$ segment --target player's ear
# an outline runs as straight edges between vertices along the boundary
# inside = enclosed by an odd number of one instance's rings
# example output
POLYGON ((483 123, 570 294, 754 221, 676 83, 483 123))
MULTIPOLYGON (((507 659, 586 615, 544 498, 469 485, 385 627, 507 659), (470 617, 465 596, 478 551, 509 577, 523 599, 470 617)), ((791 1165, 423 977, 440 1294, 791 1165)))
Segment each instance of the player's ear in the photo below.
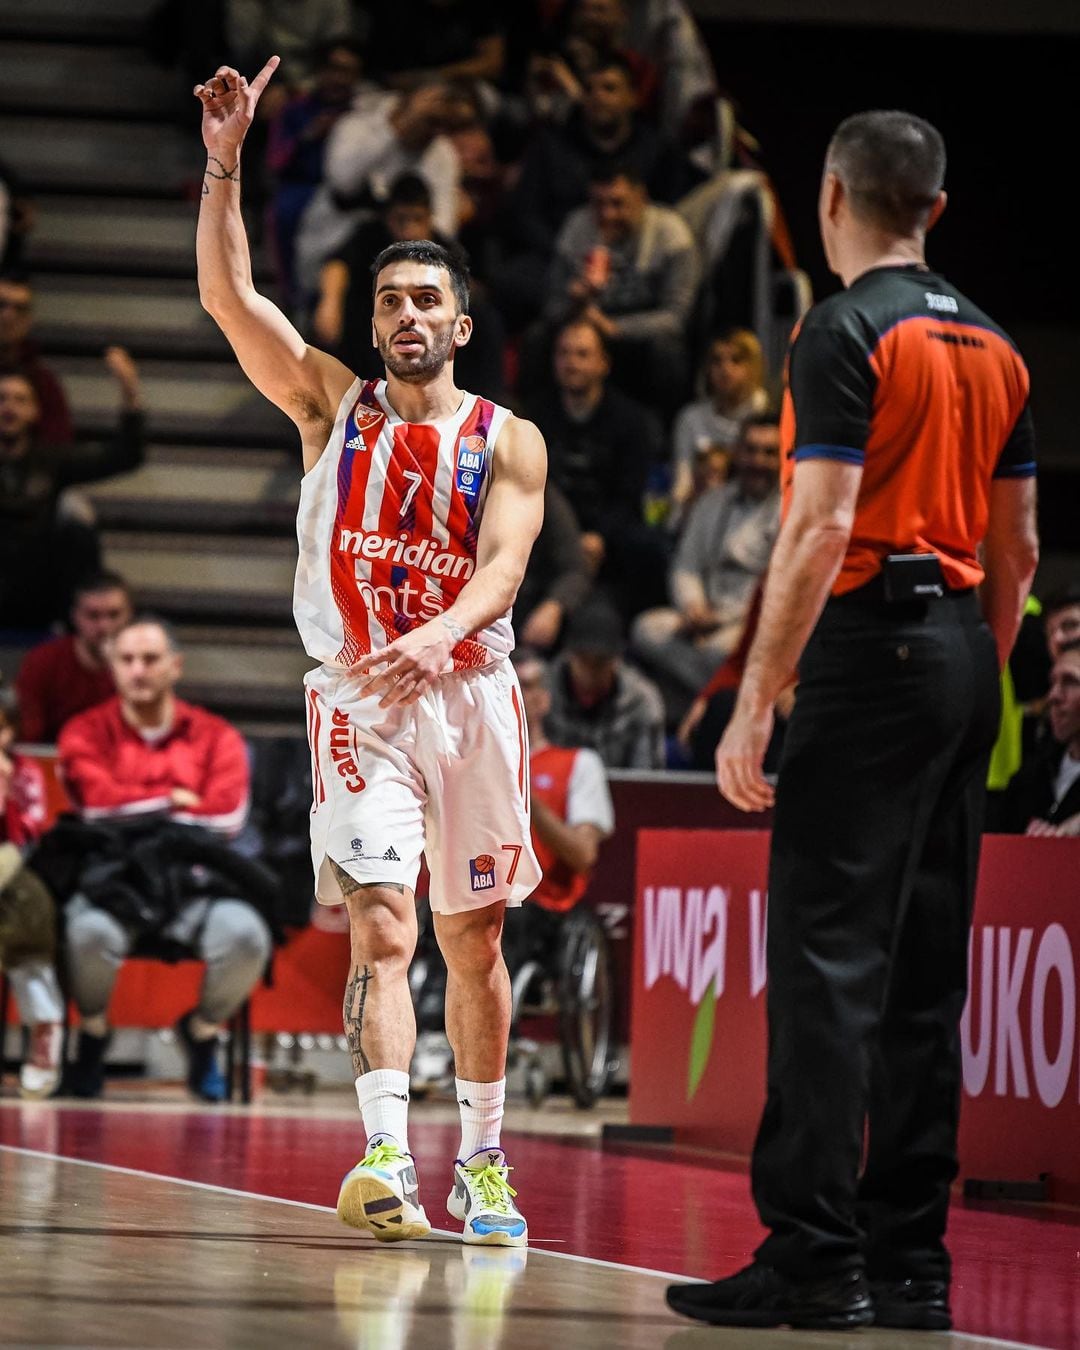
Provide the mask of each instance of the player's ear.
POLYGON ((938 193, 937 199, 931 208, 927 219, 926 228, 927 233, 931 230, 938 221, 946 208, 947 202, 947 193, 943 190, 938 193))
POLYGON ((462 347, 468 343, 473 329, 473 320, 469 314, 464 313, 457 316, 454 337, 455 346, 462 347))

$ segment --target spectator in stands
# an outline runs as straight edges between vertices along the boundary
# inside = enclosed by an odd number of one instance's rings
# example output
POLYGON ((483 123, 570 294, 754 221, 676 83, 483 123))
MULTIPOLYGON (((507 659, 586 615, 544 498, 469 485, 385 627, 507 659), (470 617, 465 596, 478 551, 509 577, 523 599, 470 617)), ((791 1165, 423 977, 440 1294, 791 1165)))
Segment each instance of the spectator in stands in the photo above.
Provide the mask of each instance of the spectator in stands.
POLYGON ((588 747, 596 751, 608 768, 660 769, 664 764, 664 707, 659 692, 651 682, 621 658, 625 640, 619 614, 603 600, 595 598, 585 602, 567 621, 563 651, 550 668, 551 707, 546 719, 546 729, 552 744, 567 747, 588 747))
POLYGON ((174 697, 183 662, 170 629, 160 620, 136 617, 114 639, 110 654, 118 697, 71 719, 60 734, 59 749, 64 781, 84 821, 95 825, 81 840, 79 880, 66 908, 66 948, 72 991, 82 1021, 77 1058, 71 1069, 71 1090, 76 1096, 95 1097, 102 1092, 108 1035, 107 1008, 118 969, 137 941, 153 938, 207 962, 199 1004, 177 1022, 177 1030, 188 1059, 188 1086, 210 1102, 223 1099, 226 1087, 214 1055, 218 1034, 256 985, 271 951, 271 934, 266 921, 249 900, 237 898, 237 880, 255 865, 210 839, 210 832, 226 838, 240 830, 248 810, 249 770, 245 741, 226 721, 174 697))
POLYGON ((22 191, 17 177, 7 164, 0 160, 0 273, 20 268, 26 239, 32 227, 33 217, 33 203, 22 191))
POLYGON ((89 573, 75 583, 69 617, 71 634, 50 639, 34 647, 24 658, 16 679, 21 737, 28 743, 54 743, 69 718, 109 699, 116 693, 107 651, 109 642, 130 621, 132 610, 130 594, 125 580, 114 572, 89 573))
MULTIPOLYGON (((658 114, 661 125, 685 144, 691 144, 695 111, 714 102, 717 94, 716 74, 704 40, 685 0, 626 0, 625 41, 632 51, 647 54, 655 63, 662 76, 658 100, 658 114)), ((712 168, 725 168, 724 164, 714 164, 712 168)))
POLYGON ((633 633, 634 651, 649 668, 663 674, 676 690, 696 692, 734 648, 743 629, 754 590, 766 568, 779 527, 779 431, 774 415, 760 414, 746 421, 736 449, 731 481, 704 494, 692 507, 675 555, 670 580, 672 607, 648 611, 638 616, 633 633))
POLYGON ((1007 831, 1041 836, 1080 837, 1080 637, 1059 644, 1053 666, 1047 706, 1052 738, 1025 762, 1005 790, 1005 827, 1007 831))
POLYGON ((555 387, 554 396, 543 383, 533 386, 524 400, 527 414, 540 428, 547 444, 549 477, 564 494, 581 525, 587 562, 628 616, 651 602, 667 568, 662 541, 642 520, 642 497, 650 465, 661 457, 663 445, 661 426, 652 411, 609 384, 610 364, 606 337, 592 320, 578 319, 565 324, 556 336, 553 365, 555 387))
POLYGON ((582 898, 602 843, 614 833, 614 811, 604 765, 596 751, 586 747, 557 746, 548 741, 544 724, 553 704, 544 662, 526 647, 515 650, 513 661, 520 685, 529 733, 532 840, 543 870, 543 879, 528 901, 555 915, 567 912, 582 898))
POLYGON ((690 504, 700 493, 695 482, 695 469, 721 456, 729 462, 745 419, 765 411, 768 405, 768 395, 764 383, 764 360, 761 344, 753 333, 745 329, 733 329, 711 341, 702 372, 703 396, 688 404, 678 413, 672 433, 673 454, 672 510, 668 524, 680 525, 690 504))
POLYGON ((46 819, 45 783, 41 768, 34 760, 13 750, 17 727, 12 699, 0 689, 0 966, 10 978, 21 1020, 30 1033, 30 1049, 20 1069, 20 1093, 25 1098, 49 1097, 59 1084, 62 1036, 63 1002, 55 974, 56 925, 53 900, 35 873, 23 863, 23 855, 40 834, 46 819))
POLYGON ((17 368, 0 368, 0 625, 40 628, 67 612, 75 583, 81 578, 101 569, 100 546, 95 529, 83 520, 57 510, 59 495, 72 485, 97 481, 139 467, 144 457, 144 427, 138 371, 128 352, 113 346, 106 353, 106 364, 117 383, 122 403, 115 436, 101 444, 55 445, 38 435, 41 410, 32 380, 17 368))
POLYGON ((368 44, 374 73, 390 87, 407 91, 434 80, 496 83, 502 74, 505 55, 505 10, 494 0, 416 0, 410 5, 379 4, 372 7, 368 44))
POLYGON ((421 177, 431 190, 434 225, 442 234, 455 237, 459 218, 460 161, 449 135, 463 122, 470 123, 475 113, 471 101, 445 83, 425 83, 406 94, 380 93, 363 98, 356 107, 338 120, 325 149, 325 181, 306 209, 296 241, 296 274, 299 287, 306 292, 315 293, 321 264, 341 247, 358 224, 373 218, 389 193, 390 186, 401 174, 411 172, 421 177))
MULTIPOLYGON (((452 250, 455 242, 438 229, 433 216, 431 189, 422 177, 410 172, 395 179, 377 217, 359 224, 341 249, 323 264, 319 276, 319 297, 313 319, 314 331, 320 342, 357 374, 368 379, 383 379, 385 369, 372 340, 373 299, 370 265, 384 248, 397 241, 430 239, 452 250)), ((498 312, 480 290, 470 293, 470 311, 474 325, 470 342, 455 355, 455 372, 461 386, 497 400, 505 382, 502 368, 504 333, 498 312)))
MULTIPOLYGON (((499 294, 512 319, 532 316, 542 307, 548 285, 550 259, 560 241, 560 233, 571 214, 594 200, 598 182, 609 179, 621 168, 656 202, 673 203, 696 182, 689 164, 679 147, 639 116, 632 72, 623 58, 611 56, 587 77, 583 99, 565 127, 540 127, 525 154, 517 187, 508 201, 506 227, 508 260, 499 277, 499 294)), ((592 239, 587 247, 611 241, 592 239)))
POLYGON ((514 624, 522 642, 542 652, 547 652, 557 644, 565 619, 583 600, 591 584, 591 577, 585 558, 580 527, 569 501, 550 476, 545 487, 543 524, 531 553, 525 575, 514 604, 514 624))
POLYGON ((28 273, 12 270, 0 273, 0 368, 19 368, 29 377, 33 385, 40 413, 37 431, 42 441, 54 445, 68 445, 75 439, 70 411, 62 384, 52 370, 40 357, 38 345, 32 335, 34 300, 33 286, 28 273))
POLYGON ((1065 644, 1080 638, 1080 583, 1073 584, 1049 596, 1041 607, 1045 628, 1047 645, 1051 659, 1056 660, 1065 644))
POLYGON ((614 379, 643 400, 673 411, 682 400, 685 387, 685 329, 699 275, 697 251, 691 233, 676 211, 650 201, 645 184, 636 170, 604 169, 592 183, 589 205, 572 212, 559 234, 549 280, 548 320, 559 324, 574 316, 588 319, 601 331, 612 353, 614 379))
POLYGON ((293 263, 296 233, 303 213, 323 179, 324 152, 328 136, 341 115, 351 106, 362 69, 360 48, 351 40, 339 37, 320 44, 316 55, 313 87, 292 97, 270 126, 267 165, 276 183, 271 204, 273 239, 279 278, 287 303, 292 303, 294 294, 293 263))
MULTIPOLYGON (((648 53, 635 51, 625 46, 626 12, 625 0, 571 0, 562 10, 554 37, 547 51, 538 52, 530 68, 533 78, 564 92, 570 105, 581 102, 585 95, 588 77, 612 58, 620 60, 632 74, 637 109, 651 114, 658 90, 659 71, 648 53)), ((551 110, 561 122, 570 109, 557 101, 551 110)))

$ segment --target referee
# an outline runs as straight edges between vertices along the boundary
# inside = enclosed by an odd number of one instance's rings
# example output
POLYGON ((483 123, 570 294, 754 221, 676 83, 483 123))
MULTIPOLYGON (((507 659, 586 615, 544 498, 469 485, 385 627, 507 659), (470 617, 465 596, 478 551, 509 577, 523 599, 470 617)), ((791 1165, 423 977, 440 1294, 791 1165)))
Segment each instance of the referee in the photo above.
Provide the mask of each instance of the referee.
POLYGON ((798 670, 799 683, 778 777, 769 879, 767 1099, 751 1162, 754 1199, 768 1235, 748 1267, 713 1284, 672 1286, 667 1301, 679 1312, 714 1324, 840 1328, 864 1325, 949 1329, 950 1260, 944 1242, 960 1100, 959 1020, 966 995, 968 935, 978 860, 987 764, 999 716, 998 674, 1012 647, 1037 561, 1033 435, 1025 365, 1005 332, 924 262, 925 236, 945 208, 945 144, 933 126, 905 112, 868 112, 843 121, 829 145, 818 209, 825 254, 846 290, 811 309, 792 343, 782 423, 784 522, 772 559, 760 622, 732 720, 716 754, 719 790, 744 811, 774 804, 761 770, 777 697, 798 670))

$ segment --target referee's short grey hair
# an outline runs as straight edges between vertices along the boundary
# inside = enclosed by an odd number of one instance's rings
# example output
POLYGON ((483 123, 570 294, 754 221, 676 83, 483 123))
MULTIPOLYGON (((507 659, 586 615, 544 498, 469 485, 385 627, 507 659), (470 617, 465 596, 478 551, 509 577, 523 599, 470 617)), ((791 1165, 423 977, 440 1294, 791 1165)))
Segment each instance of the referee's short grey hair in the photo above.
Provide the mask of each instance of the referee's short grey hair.
POLYGON ((923 228, 943 186, 946 166, 946 152, 943 137, 932 124, 906 111, 867 111, 847 118, 834 132, 826 157, 826 171, 835 173, 845 187, 857 215, 887 231, 907 236, 923 228))

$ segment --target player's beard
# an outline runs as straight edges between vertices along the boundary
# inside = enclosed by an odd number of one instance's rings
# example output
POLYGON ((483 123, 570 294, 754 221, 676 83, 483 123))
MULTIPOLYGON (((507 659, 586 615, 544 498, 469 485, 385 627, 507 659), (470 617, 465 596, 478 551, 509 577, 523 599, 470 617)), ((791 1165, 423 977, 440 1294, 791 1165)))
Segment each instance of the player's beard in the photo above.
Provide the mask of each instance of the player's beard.
POLYGON ((379 339, 379 352, 388 371, 398 379, 407 382, 422 382, 439 373, 445 364, 453 347, 455 320, 432 332, 427 347, 416 355, 403 355, 396 352, 391 344, 402 335, 399 331, 386 338, 379 339))

